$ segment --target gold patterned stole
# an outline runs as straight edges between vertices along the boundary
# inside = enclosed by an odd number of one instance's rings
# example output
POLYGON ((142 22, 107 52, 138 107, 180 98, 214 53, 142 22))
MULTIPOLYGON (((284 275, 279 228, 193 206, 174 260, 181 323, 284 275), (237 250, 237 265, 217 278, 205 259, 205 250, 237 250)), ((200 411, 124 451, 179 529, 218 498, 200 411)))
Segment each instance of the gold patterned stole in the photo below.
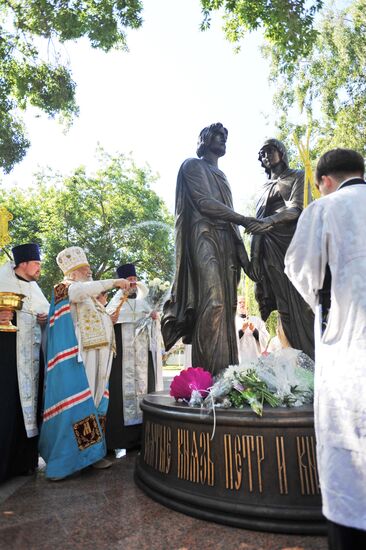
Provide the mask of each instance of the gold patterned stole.
POLYGON ((95 298, 91 298, 91 301, 84 301, 77 304, 76 303, 78 324, 80 332, 82 347, 85 350, 99 348, 107 346, 111 343, 108 340, 105 327, 103 323, 102 315, 106 314, 103 306, 95 298))

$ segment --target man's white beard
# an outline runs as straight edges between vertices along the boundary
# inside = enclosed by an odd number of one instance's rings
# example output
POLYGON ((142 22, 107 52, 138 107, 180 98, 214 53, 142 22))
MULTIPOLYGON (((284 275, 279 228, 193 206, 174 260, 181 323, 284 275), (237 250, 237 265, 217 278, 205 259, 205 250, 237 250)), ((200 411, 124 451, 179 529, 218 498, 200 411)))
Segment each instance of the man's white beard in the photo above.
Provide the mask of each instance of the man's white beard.
POLYGON ((92 275, 85 277, 71 277, 73 276, 64 277, 68 280, 76 283, 77 282, 89 282, 93 281, 92 275))

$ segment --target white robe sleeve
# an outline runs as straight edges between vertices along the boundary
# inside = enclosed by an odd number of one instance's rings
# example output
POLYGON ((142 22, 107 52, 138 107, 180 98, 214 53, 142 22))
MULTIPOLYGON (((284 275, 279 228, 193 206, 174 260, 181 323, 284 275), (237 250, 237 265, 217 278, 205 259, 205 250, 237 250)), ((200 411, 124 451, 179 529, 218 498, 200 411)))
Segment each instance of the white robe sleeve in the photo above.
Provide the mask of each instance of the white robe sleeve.
POLYGON ((268 332, 264 321, 260 319, 256 318, 255 327, 258 331, 259 339, 259 344, 260 352, 262 352, 265 350, 270 338, 269 332, 268 332))
POLYGON ((327 252, 328 242, 328 235, 327 222, 324 209, 322 203, 324 199, 319 199, 307 207, 300 216, 294 236, 287 251, 285 258, 285 272, 299 293, 314 311, 318 303, 318 292, 323 286, 328 256, 327 252))
POLYGON ((98 295, 102 292, 110 289, 114 287, 115 279, 95 281, 82 282, 78 282, 72 283, 69 287, 69 296, 70 302, 75 303, 82 302, 89 297, 94 297, 98 295))
POLYGON ((113 314, 115 311, 120 302, 122 295, 122 291, 120 288, 114 295, 112 299, 109 302, 106 307, 106 310, 108 314, 113 314))

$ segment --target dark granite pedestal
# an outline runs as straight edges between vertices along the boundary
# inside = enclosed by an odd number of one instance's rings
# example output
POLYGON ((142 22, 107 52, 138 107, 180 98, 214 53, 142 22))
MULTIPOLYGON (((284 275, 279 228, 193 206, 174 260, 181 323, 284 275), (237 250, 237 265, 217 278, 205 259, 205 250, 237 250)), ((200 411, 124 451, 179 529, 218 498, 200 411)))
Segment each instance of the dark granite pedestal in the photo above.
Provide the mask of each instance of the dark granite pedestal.
POLYGON ((311 406, 287 409, 266 407, 262 418, 255 415, 249 407, 242 410, 232 409, 216 409, 215 414, 177 403, 163 391, 146 396, 141 405, 144 414, 142 450, 136 461, 135 481, 147 494, 159 502, 178 511, 203 519, 254 530, 306 534, 322 534, 326 532, 325 521, 321 511, 321 500, 316 462, 313 410, 311 406))

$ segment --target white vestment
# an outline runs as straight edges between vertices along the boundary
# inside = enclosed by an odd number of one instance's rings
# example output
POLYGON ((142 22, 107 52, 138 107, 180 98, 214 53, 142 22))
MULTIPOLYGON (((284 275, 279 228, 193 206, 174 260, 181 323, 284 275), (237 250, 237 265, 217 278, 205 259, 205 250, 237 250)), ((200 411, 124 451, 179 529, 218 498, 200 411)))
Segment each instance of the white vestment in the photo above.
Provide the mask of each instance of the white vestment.
POLYGON ((264 321, 258 317, 254 316, 243 318, 238 315, 236 315, 235 319, 238 345, 239 361, 240 364, 244 361, 255 359, 264 351, 269 340, 270 336, 266 328, 264 321), (244 322, 252 323, 258 332, 258 341, 253 335, 252 330, 248 327, 244 332, 241 338, 239 336, 239 330, 241 330, 244 322))
POLYGON ((192 366, 192 345, 190 344, 184 344, 184 361, 183 359, 184 364, 184 368, 186 369, 192 366))
POLYGON ((26 432, 29 438, 38 435, 37 418, 37 408, 39 377, 39 362, 40 348, 45 331, 37 322, 37 314, 48 314, 49 304, 38 285, 35 281, 26 282, 16 277, 14 270, 14 264, 8 262, 0 267, 0 292, 13 292, 24 295, 22 310, 17 311, 17 331, 16 340, 17 368, 19 392, 26 432))
POLYGON ((366 184, 341 186, 337 191, 310 204, 301 215, 296 232, 286 255, 285 270, 293 284, 315 312, 315 393, 314 406, 318 464, 323 502, 323 513, 330 520, 342 525, 366 530, 366 240, 365 236, 366 202, 366 184), (321 334, 321 315, 318 290, 322 289, 327 263, 331 272, 331 305, 326 330, 321 334))
MULTIPOLYGON (((152 310, 147 301, 138 297, 134 299, 129 299, 122 305, 116 324, 121 324, 123 358, 122 356, 123 397, 124 421, 125 425, 131 425, 142 422, 142 412, 140 408, 140 402, 147 393, 148 389, 148 352, 151 352, 153 361, 155 380, 155 391, 163 390, 162 367, 162 342, 159 319, 153 320, 136 333, 136 322, 149 317, 152 310)), ((108 304, 107 311, 112 314, 116 309, 123 295, 120 289, 108 304)))
POLYGON ((274 336, 270 341, 267 347, 267 351, 270 353, 276 352, 282 349, 283 349, 283 347, 278 336, 274 336))
POLYGON ((68 290, 71 308, 71 313, 74 324, 79 350, 79 359, 83 361, 90 389, 92 393, 96 407, 98 407, 104 392, 108 384, 113 356, 115 348, 114 343, 114 333, 113 324, 108 314, 103 306, 96 300, 96 296, 102 292, 113 288, 114 280, 107 280, 80 282, 71 282, 68 290), (84 349, 83 345, 81 332, 80 313, 77 306, 82 303, 86 304, 102 321, 102 327, 104 328, 107 344, 101 347, 92 349, 84 349))

